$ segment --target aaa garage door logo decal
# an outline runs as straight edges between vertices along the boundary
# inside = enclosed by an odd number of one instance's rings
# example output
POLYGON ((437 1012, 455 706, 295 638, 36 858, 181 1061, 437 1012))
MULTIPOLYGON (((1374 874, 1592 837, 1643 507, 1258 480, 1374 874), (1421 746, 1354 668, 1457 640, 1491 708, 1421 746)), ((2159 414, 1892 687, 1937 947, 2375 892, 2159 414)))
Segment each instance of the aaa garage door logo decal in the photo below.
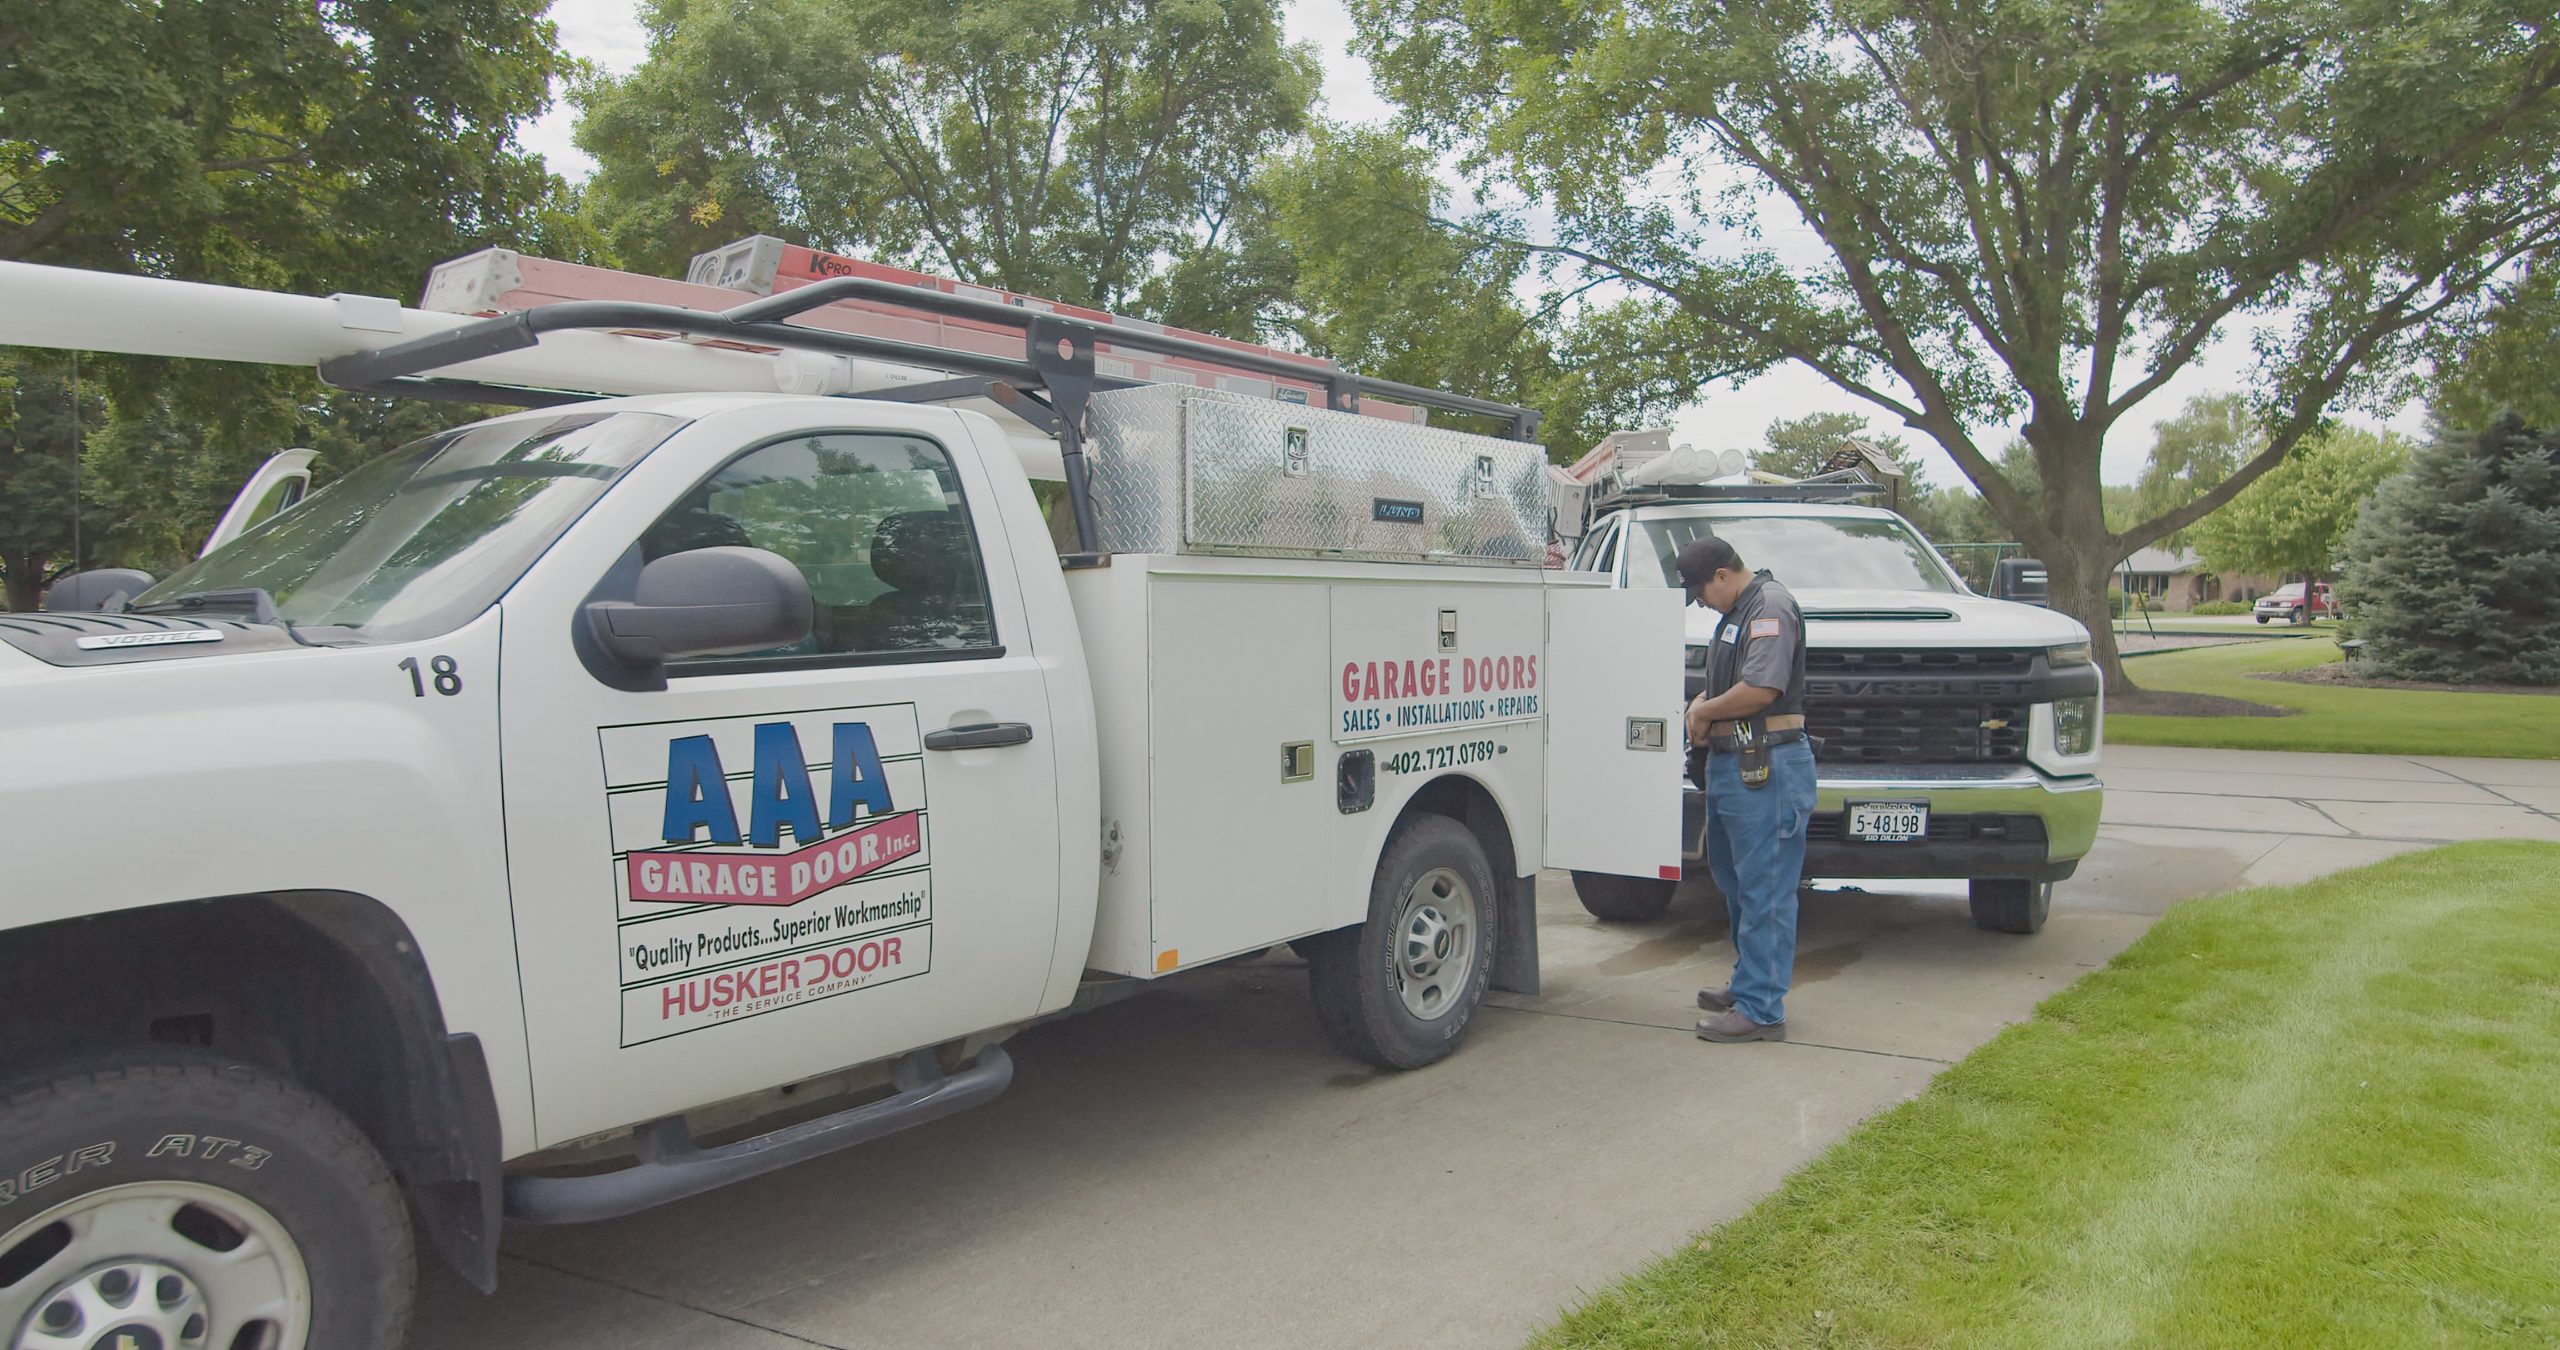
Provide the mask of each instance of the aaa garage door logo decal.
POLYGON ((913 705, 895 704, 600 729, 611 823, 621 969, 621 1043, 629 1046, 926 973, 930 964, 931 906, 929 815, 919 733, 913 705))

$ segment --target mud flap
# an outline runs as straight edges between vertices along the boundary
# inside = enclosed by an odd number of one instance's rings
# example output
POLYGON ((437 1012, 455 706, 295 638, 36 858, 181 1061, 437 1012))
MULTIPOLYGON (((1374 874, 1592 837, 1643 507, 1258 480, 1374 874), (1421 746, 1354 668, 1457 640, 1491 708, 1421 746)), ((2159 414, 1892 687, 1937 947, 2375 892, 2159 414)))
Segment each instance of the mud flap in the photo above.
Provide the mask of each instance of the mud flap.
POLYGON ((1505 878, 1497 902, 1498 944, 1488 982, 1491 989, 1533 996, 1540 992, 1536 904, 1536 877, 1505 878))

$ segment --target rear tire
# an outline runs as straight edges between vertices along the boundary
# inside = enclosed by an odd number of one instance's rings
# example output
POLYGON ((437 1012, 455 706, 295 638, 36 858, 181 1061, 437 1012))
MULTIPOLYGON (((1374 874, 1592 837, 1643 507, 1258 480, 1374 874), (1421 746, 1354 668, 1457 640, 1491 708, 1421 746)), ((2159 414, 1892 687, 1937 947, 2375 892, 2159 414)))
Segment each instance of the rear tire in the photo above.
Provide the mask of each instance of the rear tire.
POLYGON ((292 1350, 398 1346, 406 1335, 415 1277, 411 1226, 402 1194, 368 1139, 329 1103, 279 1078, 211 1056, 165 1047, 116 1062, 24 1080, 0 1102, 0 1295, 0 1331, 82 1344, 257 1345, 292 1350))
POLYGON ((1298 941, 1307 958, 1314 1006, 1331 1041, 1347 1055, 1387 1068, 1411 1069, 1443 1059, 1463 1040, 1486 990, 1497 945, 1496 880, 1481 843, 1463 825, 1447 817, 1421 814, 1402 826, 1383 852, 1373 883, 1369 915, 1363 924, 1298 941))
POLYGON ((1662 918, 1671 903, 1678 885, 1677 881, 1575 871, 1571 875, 1576 894, 1585 909, 1595 917, 1607 922, 1645 922, 1662 918))
POLYGON ((1974 879, 1969 884, 1969 900, 1972 917, 1978 927, 1988 931, 2018 934, 2032 934, 2040 930, 2049 916, 2053 883, 2016 879, 1974 879))

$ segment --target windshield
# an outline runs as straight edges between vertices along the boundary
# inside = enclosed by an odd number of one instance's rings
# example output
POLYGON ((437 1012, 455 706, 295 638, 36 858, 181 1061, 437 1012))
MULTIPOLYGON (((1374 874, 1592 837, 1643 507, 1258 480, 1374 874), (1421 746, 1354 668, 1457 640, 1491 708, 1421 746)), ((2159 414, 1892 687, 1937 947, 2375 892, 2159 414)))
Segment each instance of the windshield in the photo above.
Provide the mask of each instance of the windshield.
POLYGON ((1676 586, 1676 554, 1690 542, 1712 535, 1730 542, 1749 568, 1767 569, 1790 590, 1859 589, 1960 593, 1961 587, 1919 537, 1899 520, 1857 517, 1783 516, 1692 517, 1640 522, 1634 527, 1645 542, 1629 551, 1628 574, 1630 586, 1676 586))
POLYGON ((632 464, 684 423, 653 412, 576 413, 475 424, 410 443, 359 467, 326 488, 154 586, 133 602, 137 608, 211 591, 263 590, 271 596, 278 616, 297 627, 344 626, 379 640, 405 640, 448 632, 485 610, 632 464))

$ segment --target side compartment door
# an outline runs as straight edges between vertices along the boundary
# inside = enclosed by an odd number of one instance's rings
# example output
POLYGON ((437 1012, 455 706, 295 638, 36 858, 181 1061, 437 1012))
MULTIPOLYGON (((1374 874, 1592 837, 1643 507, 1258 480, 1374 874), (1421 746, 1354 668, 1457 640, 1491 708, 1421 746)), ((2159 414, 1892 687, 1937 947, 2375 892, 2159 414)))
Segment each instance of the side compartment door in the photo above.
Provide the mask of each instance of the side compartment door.
POLYGON ((1681 874, 1681 775, 1686 756, 1682 722, 1683 645, 1682 594, 1670 588, 1609 589, 1551 584, 1547 590, 1548 641, 1545 860, 1548 867, 1675 880, 1681 874))
POLYGON ((551 1143, 890 1056, 1030 1016, 1050 973, 1060 902, 1053 726, 995 496, 999 488, 952 413, 846 405, 849 430, 774 429, 813 413, 798 403, 699 421, 653 455, 644 508, 581 524, 583 584, 610 592, 650 561, 699 547, 759 547, 796 564, 813 592, 812 630, 780 649, 670 662, 662 688, 621 680, 576 642, 577 594, 545 596, 543 613, 509 614, 503 704, 510 851, 540 1135, 551 1143))

